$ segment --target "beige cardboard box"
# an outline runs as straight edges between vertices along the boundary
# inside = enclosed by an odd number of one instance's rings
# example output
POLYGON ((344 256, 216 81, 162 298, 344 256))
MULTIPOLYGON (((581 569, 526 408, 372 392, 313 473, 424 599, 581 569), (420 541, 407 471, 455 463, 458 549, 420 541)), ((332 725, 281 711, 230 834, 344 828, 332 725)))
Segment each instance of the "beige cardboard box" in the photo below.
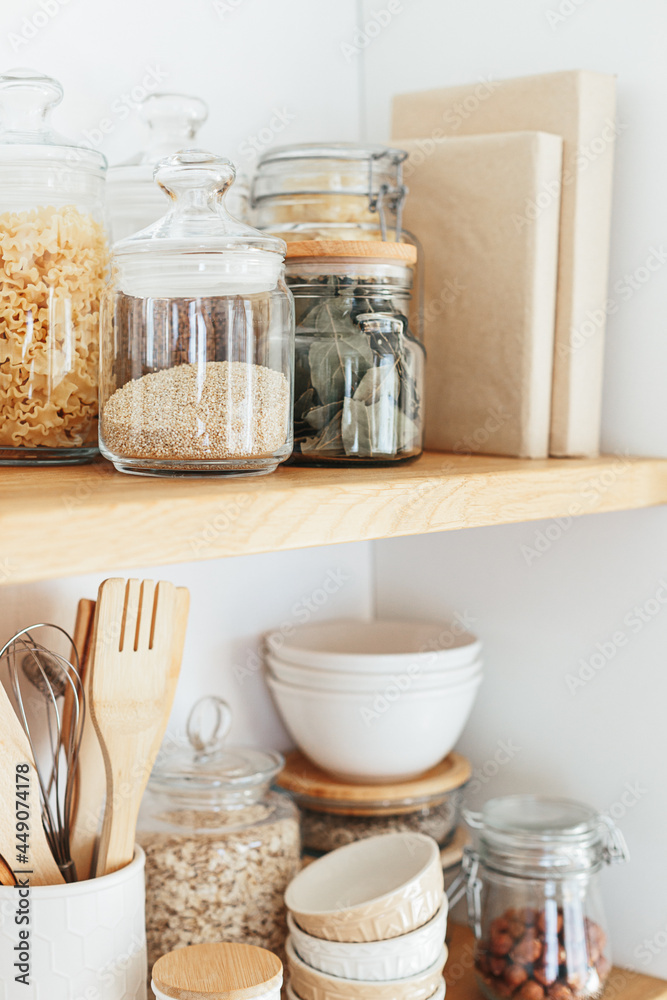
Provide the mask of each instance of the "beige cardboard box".
POLYGON ((548 456, 558 254, 560 180, 562 165, 562 141, 559 136, 527 132, 452 139, 400 140, 400 146, 411 153, 405 169, 410 194, 406 204, 405 226, 422 242, 424 274, 424 336, 427 352, 425 445, 429 449, 538 458, 548 456), (549 203, 534 217, 530 207, 545 191, 549 203))
POLYGON ((599 447, 604 335, 614 148, 618 127, 615 123, 615 77, 586 71, 570 71, 501 81, 492 81, 398 96, 394 101, 393 136, 402 138, 445 137, 528 130, 543 131, 564 137, 558 290, 550 446, 552 455, 573 456, 597 454, 599 447))

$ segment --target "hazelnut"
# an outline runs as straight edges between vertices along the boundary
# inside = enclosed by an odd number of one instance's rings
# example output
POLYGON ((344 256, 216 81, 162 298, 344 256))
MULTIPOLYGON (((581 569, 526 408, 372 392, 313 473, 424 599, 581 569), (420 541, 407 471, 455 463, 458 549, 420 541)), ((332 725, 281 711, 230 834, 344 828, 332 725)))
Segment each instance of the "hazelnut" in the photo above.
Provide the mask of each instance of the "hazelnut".
POLYGON ((476 959, 476 968, 484 975, 488 974, 490 970, 490 958, 486 950, 479 950, 476 959))
POLYGON ((526 929, 526 925, 519 917, 509 920, 508 929, 510 934, 516 939, 522 937, 526 929))
POLYGON ((524 966, 516 964, 509 964, 506 968, 504 974, 505 981, 513 990, 524 984, 528 978, 528 973, 524 966))
POLYGON ((496 996, 504 999, 512 996, 513 990, 510 986, 508 986, 502 979, 493 981, 492 989, 496 996))
POLYGON ((516 995, 523 1000, 543 1000, 545 995, 542 986, 537 982, 529 980, 523 985, 516 995))
POLYGON ((490 928, 490 933, 492 937, 497 934, 509 932, 509 921, 505 916, 501 916, 492 921, 490 928))
POLYGON ((573 1000, 573 994, 567 985, 561 982, 555 982, 549 989, 547 995, 550 1000, 573 1000))
POLYGON ((511 951, 511 956, 514 961, 523 964, 531 964, 535 962, 540 958, 542 951, 542 941, 536 937, 532 929, 525 933, 523 937, 515 944, 511 951))
POLYGON ((536 981, 546 988, 556 981, 558 973, 558 967, 548 962, 547 963, 537 966, 533 969, 533 976, 536 981))
POLYGON ((502 932, 491 936, 491 940, 490 949, 493 954, 497 956, 505 956, 511 951, 514 945, 514 940, 510 934, 506 932, 502 932))
POLYGON ((548 907, 540 912, 537 919, 537 928, 539 932, 546 935, 558 934, 562 930, 563 924, 563 919, 562 914, 555 907, 548 907))
POLYGON ((491 956, 489 960, 489 970, 492 975, 496 977, 502 976, 505 971, 507 963, 505 957, 491 956))

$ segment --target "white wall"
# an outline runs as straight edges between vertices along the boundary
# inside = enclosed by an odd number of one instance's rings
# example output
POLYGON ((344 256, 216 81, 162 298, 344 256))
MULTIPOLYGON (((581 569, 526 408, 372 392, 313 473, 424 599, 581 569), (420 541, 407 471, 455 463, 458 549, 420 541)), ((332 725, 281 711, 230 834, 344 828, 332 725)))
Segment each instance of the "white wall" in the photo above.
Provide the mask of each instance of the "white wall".
MULTIPOLYGON (((531 524, 385 542, 376 545, 377 609, 380 615, 470 612, 487 644, 487 678, 461 747, 486 774, 499 773, 481 784, 473 803, 514 790, 547 792, 578 797, 618 816, 632 852, 632 864, 609 872, 604 883, 617 960, 658 976, 667 976, 667 864, 665 846, 667 815, 664 763, 667 756, 665 651, 667 638, 667 593, 660 581, 667 580, 667 510, 587 517, 575 522, 531 524), (585 685, 570 692, 566 679, 596 654, 598 642, 612 655, 585 685), (500 740, 512 740, 522 750, 499 769, 494 757, 500 740), (638 788, 638 800, 628 808, 623 801, 629 784, 638 788), (627 642, 614 653, 613 636, 618 631, 627 642), (658 953, 652 957, 642 946, 647 939, 658 953), (548 550, 535 558, 520 548, 548 550)), ((662 123, 667 95, 667 69, 663 46, 667 7, 659 0, 504 0, 470 0, 466 3, 445 3, 440 0, 402 0, 402 9, 364 50, 368 129, 371 139, 387 139, 391 94, 469 81, 583 67, 618 74, 618 118, 626 126, 618 141, 610 285, 642 265, 652 246, 667 249, 667 196, 663 174, 667 143, 662 123)), ((664 331, 667 267, 662 268, 610 317, 606 361, 603 439, 605 450, 667 455, 667 394, 664 390, 667 347, 664 331)), ((365 22, 387 3, 365 0, 365 22)))
MULTIPOLYGON (((355 16, 363 29, 388 0, 216 0, 70 0, 24 44, 14 38, 40 10, 40 0, 13 0, 4 6, 0 31, 0 67, 29 65, 61 78, 67 94, 54 122, 61 131, 95 140, 105 118, 108 131, 100 145, 113 163, 132 155, 143 143, 135 111, 122 112, 123 95, 137 98, 151 69, 161 78, 159 88, 205 95, 212 111, 200 143, 236 158, 246 171, 253 165, 243 151, 280 110, 289 120, 275 142, 358 138, 387 139, 391 93, 480 78, 582 67, 619 73, 619 118, 628 124, 619 141, 611 272, 613 281, 641 265, 652 247, 667 241, 667 198, 664 180, 667 71, 664 48, 667 9, 661 0, 564 0, 574 12, 552 28, 546 17, 562 0, 400 0, 401 10, 368 46, 355 31, 355 16)), ((661 510, 585 518, 569 526, 521 525, 376 544, 377 609, 383 614, 445 615, 455 610, 471 612, 487 644, 488 678, 461 748, 490 772, 499 740, 512 740, 522 749, 477 796, 531 787, 577 796, 618 813, 626 781, 647 789, 620 820, 634 854, 631 866, 610 872, 605 882, 618 960, 667 977, 667 949, 645 966, 634 950, 667 928, 667 875, 664 848, 667 806, 664 784, 667 617, 662 609, 636 633, 624 618, 653 597, 666 570, 667 512, 661 510), (583 688, 570 695, 564 678, 621 629, 629 641, 583 688), (537 531, 562 536, 528 566, 519 545, 534 546, 537 531)), ((191 586, 193 606, 183 675, 171 728, 180 728, 193 697, 212 691, 230 698, 236 713, 233 739, 285 747, 286 738, 256 674, 239 686, 233 667, 244 666, 260 631, 294 616, 293 605, 315 594, 329 570, 340 568, 351 578, 317 614, 367 613, 371 599, 371 546, 359 545, 137 571, 191 586)), ((663 322, 667 269, 661 269, 609 321, 603 440, 607 449, 667 455, 667 395, 663 390, 667 353, 663 322)), ((70 623, 78 596, 94 596, 99 576, 0 590, 0 637, 39 616, 70 623)), ((41 0, 50 11, 61 0, 41 0)))

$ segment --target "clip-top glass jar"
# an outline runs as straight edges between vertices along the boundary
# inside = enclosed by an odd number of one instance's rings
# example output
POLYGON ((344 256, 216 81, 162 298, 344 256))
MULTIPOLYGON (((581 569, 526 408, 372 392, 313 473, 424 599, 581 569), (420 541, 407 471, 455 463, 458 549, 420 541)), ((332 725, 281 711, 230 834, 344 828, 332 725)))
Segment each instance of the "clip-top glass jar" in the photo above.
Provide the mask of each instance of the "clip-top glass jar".
POLYGON ((292 451, 293 300, 284 280, 284 241, 258 232, 228 216, 222 199, 235 178, 234 166, 227 160, 199 150, 188 150, 162 160, 155 170, 156 181, 170 196, 174 205, 161 221, 114 246, 112 284, 103 304, 100 448, 121 472, 156 475, 223 474, 259 474, 273 471, 292 451))
POLYGON ((410 244, 342 241, 306 241, 287 244, 287 282, 295 298, 296 324, 295 389, 294 400, 295 440, 294 461, 312 464, 390 463, 415 457, 422 452, 425 349, 413 334, 409 316, 416 251, 410 244))
POLYGON ((469 918, 476 937, 475 967, 479 986, 487 1000, 504 1000, 515 993, 524 1000, 581 1000, 599 996, 611 970, 611 955, 598 883, 600 870, 608 863, 627 861, 627 849, 621 834, 610 819, 575 801, 518 795, 489 800, 480 814, 466 814, 468 824, 479 830, 479 853, 467 848, 465 859, 469 918))
POLYGON ((402 150, 379 146, 362 146, 349 143, 303 144, 272 148, 260 158, 251 189, 251 205, 254 225, 280 235, 287 240, 386 240, 398 242, 410 238, 402 229, 402 212, 407 190, 402 181, 402 166, 408 154, 402 150))
POLYGON ((99 302, 107 277, 108 251, 104 222, 104 179, 107 162, 100 153, 77 145, 53 131, 48 121, 52 111, 63 99, 59 82, 28 70, 14 70, 0 77, 0 255, 2 298, 0 317, 0 464, 62 464, 88 461, 97 454, 99 339, 99 302))
POLYGON ((272 781, 285 762, 279 753, 244 747, 226 747, 224 740, 231 723, 230 709, 221 699, 207 698, 195 704, 188 722, 188 740, 177 740, 162 751, 150 780, 140 813, 138 840, 146 854, 146 915, 149 967, 167 951, 189 945, 225 941, 257 945, 282 954, 287 931, 283 893, 300 868, 300 839, 298 811, 287 795, 270 790, 272 781))

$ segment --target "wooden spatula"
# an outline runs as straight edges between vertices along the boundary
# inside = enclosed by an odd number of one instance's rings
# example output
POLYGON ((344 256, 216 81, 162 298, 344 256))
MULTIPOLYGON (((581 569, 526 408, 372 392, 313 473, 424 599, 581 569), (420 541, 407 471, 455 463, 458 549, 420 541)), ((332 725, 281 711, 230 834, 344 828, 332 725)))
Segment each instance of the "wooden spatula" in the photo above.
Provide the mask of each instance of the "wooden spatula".
POLYGON ((50 850, 42 824, 38 777, 28 740, 4 688, 0 682, 0 853, 9 865, 15 865, 17 871, 27 870, 31 886, 62 884, 64 880, 50 850), (27 865, 18 860, 16 848, 24 843, 16 835, 25 832, 17 828, 17 805, 25 803, 23 797, 16 790, 28 792, 29 829, 28 836, 27 865))
POLYGON ((94 852, 100 830, 106 795, 106 773, 103 755, 89 708, 90 690, 90 664, 92 655, 96 605, 96 601, 83 599, 79 601, 73 639, 78 652, 86 706, 81 746, 79 756, 71 838, 71 849, 79 880, 90 878, 94 852))
POLYGON ((0 886, 11 887, 16 885, 16 879, 11 868, 4 858, 0 854, 0 886))
POLYGON ((187 602, 177 598, 176 587, 167 582, 109 580, 100 585, 92 659, 90 666, 90 710, 102 749, 106 772, 106 802, 96 867, 96 875, 107 874, 126 866, 132 861, 139 805, 170 716, 178 672, 175 651, 180 644, 181 652, 187 613, 187 602))

